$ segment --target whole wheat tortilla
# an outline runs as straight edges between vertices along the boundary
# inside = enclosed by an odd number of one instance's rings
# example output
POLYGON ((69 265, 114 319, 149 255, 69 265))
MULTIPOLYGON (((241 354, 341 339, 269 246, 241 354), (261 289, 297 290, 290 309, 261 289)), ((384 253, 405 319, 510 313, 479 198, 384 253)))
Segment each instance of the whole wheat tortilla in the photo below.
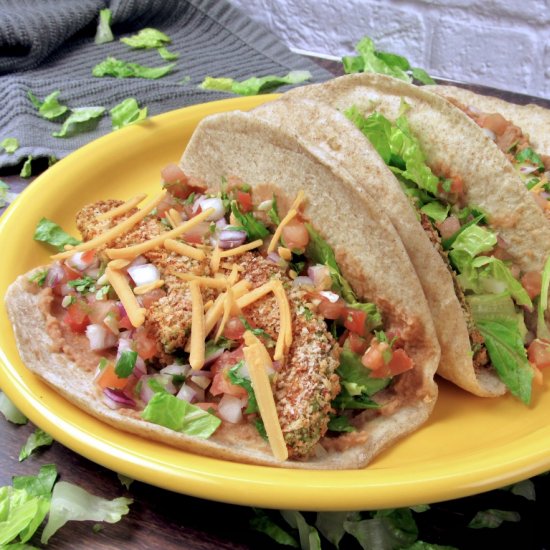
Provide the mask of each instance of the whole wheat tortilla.
POLYGON ((52 351, 52 341, 45 328, 48 319, 39 307, 40 297, 36 286, 28 283, 29 274, 21 276, 9 287, 5 299, 21 357, 26 366, 70 401, 94 416, 117 428, 203 455, 246 463, 295 468, 328 469, 363 468, 372 458, 398 439, 418 428, 428 417, 436 401, 437 391, 434 376, 439 359, 439 348, 426 302, 402 244, 390 223, 374 211, 358 208, 353 191, 345 191, 335 202, 330 195, 335 188, 349 189, 336 173, 321 165, 288 132, 278 131, 248 115, 213 116, 199 125, 183 157, 183 165, 190 174, 200 175, 204 169, 209 183, 219 184, 223 175, 238 175, 255 187, 255 194, 278 192, 284 198, 279 205, 283 213, 300 188, 304 190, 308 201, 305 212, 334 248, 338 261, 358 295, 372 298, 388 321, 401 329, 416 368, 401 375, 398 382, 410 395, 404 395, 407 404, 371 420, 365 412, 359 432, 366 436, 366 442, 340 450, 323 451, 306 461, 291 460, 281 463, 274 459, 270 449, 252 426, 224 424, 210 439, 198 439, 142 420, 135 411, 124 409, 112 410, 104 404, 93 381, 93 374, 82 369, 63 353, 52 351), (355 231, 351 232, 346 224, 353 224, 355 231), (364 232, 370 236, 366 240, 361 236, 364 232), (341 208, 334 211, 335 203, 341 208))
POLYGON ((473 369, 468 329, 460 303, 456 295, 448 263, 443 260, 420 225, 415 211, 395 177, 360 130, 339 111, 317 101, 284 96, 279 100, 267 103, 251 111, 254 116, 284 126, 322 163, 328 165, 346 180, 371 204, 383 209, 399 234, 418 276, 428 303, 441 349, 441 360, 437 373, 473 394, 484 397, 492 397, 504 394, 507 389, 493 370, 481 369, 477 371, 473 369))
POLYGON ((520 128, 528 137, 535 150, 540 154, 550 155, 550 110, 534 104, 520 105, 508 102, 499 98, 478 94, 469 90, 452 86, 433 85, 426 87, 429 91, 450 99, 455 99, 465 105, 486 113, 498 113, 520 128))

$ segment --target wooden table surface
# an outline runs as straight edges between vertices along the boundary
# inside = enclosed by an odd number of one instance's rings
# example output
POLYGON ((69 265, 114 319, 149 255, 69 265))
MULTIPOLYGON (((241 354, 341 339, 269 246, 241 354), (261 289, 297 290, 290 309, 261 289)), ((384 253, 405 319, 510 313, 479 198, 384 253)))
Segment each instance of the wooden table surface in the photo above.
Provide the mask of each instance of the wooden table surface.
MULTIPOLYGON (((101 549, 165 549, 180 548, 202 550, 274 548, 281 548, 265 536, 256 532, 249 527, 249 520, 255 515, 250 508, 208 501, 178 494, 136 481, 126 490, 121 484, 116 474, 78 455, 56 442, 50 447, 40 451, 22 463, 18 461, 19 452, 27 437, 35 429, 31 424, 17 426, 0 419, 0 486, 9 485, 13 475, 35 475, 43 464, 55 464, 62 480, 76 483, 94 494, 110 499, 120 496, 128 496, 134 499, 129 514, 116 524, 102 524, 103 528, 98 533, 92 529, 94 522, 71 522, 57 532, 51 539, 47 548, 63 550, 86 548, 101 549)), ((534 100, 543 106, 550 107, 550 101, 473 86, 474 91, 490 93, 515 102, 524 103, 534 100)), ((0 177, 9 184, 14 192, 20 192, 29 182, 4 170, 0 177)), ((318 62, 336 74, 340 71, 339 65, 329 61, 318 62)))

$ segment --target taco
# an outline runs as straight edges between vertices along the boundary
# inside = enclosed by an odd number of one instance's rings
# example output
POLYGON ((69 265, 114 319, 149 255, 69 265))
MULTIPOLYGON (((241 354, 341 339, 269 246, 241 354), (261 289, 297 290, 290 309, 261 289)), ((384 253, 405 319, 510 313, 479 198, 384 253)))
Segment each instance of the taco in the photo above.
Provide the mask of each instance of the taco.
POLYGON ((450 86, 437 86, 428 86, 428 90, 442 96, 462 111, 481 127, 510 161, 526 186, 530 190, 547 217, 550 217, 550 205, 549 200, 550 184, 549 180, 550 166, 550 135, 548 131, 550 124, 550 109, 533 104, 523 105, 514 104, 495 97, 479 95, 469 90, 450 86))
MULTIPOLYGON (((474 122, 442 98, 423 89, 386 76, 365 73, 342 77, 320 85, 305 86, 285 94, 289 98, 304 98, 324 103, 345 113, 369 140, 398 179, 405 194, 415 206, 420 223, 442 258, 451 268, 457 300, 442 309, 428 287, 441 284, 428 265, 419 272, 431 309, 442 350, 442 358, 438 373, 478 396, 497 396, 508 390, 526 403, 530 401, 533 378, 540 379, 540 373, 535 367, 547 366, 542 358, 548 351, 545 341, 549 335, 545 320, 547 296, 542 290, 542 273, 550 253, 550 229, 543 213, 529 192, 520 182, 514 169, 489 137, 484 134, 474 122), (457 332, 450 319, 462 319, 463 329, 457 332), (530 355, 526 353, 525 345, 529 345, 530 355)), ((380 188, 364 182, 365 189, 393 210, 398 202, 394 186, 388 187, 386 198, 380 188)), ((408 247, 415 265, 430 261, 408 247)))
POLYGON ((390 443, 418 428, 428 417, 438 396, 434 378, 440 352, 425 299, 401 243, 388 220, 371 209, 357 209, 352 190, 330 199, 331 188, 344 187, 338 175, 318 161, 288 133, 241 113, 206 118, 195 131, 179 167, 174 165, 162 171, 166 191, 138 210, 139 197, 129 201, 104 200, 84 207, 76 216, 83 242, 53 256, 53 264, 20 277, 7 291, 6 302, 23 362, 37 375, 85 411, 119 428, 200 454, 248 463, 298 468, 361 468, 390 443))

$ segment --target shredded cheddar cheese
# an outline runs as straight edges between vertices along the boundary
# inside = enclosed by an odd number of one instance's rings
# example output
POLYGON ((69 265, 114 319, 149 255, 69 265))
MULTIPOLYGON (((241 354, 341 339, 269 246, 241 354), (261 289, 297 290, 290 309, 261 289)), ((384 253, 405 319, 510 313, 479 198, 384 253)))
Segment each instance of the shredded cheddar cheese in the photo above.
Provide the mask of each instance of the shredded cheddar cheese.
POLYGON ((176 272, 170 269, 169 273, 185 281, 196 281, 201 286, 205 287, 225 290, 228 286, 228 281, 225 277, 223 278, 214 278, 202 276, 195 275, 191 273, 186 273, 176 272))
POLYGON ((213 273, 217 273, 219 271, 221 255, 221 252, 218 246, 216 246, 213 251, 211 257, 210 266, 213 273))
POLYGON ((106 250, 107 255, 113 259, 121 258, 132 259, 148 251, 161 246, 164 241, 178 236, 190 230, 204 220, 213 213, 214 209, 207 209, 196 216, 185 222, 176 228, 138 244, 123 248, 110 248, 106 250))
POLYGON ((271 449, 275 458, 280 461, 288 460, 288 451, 278 418, 275 402, 267 370, 272 368, 271 360, 264 346, 260 342, 243 347, 244 356, 248 366, 252 384, 258 405, 259 411, 265 427, 271 449))
POLYGON ((281 312, 281 332, 283 332, 285 336, 285 345, 288 349, 292 343, 292 318, 288 298, 281 281, 274 281, 274 292, 278 302, 279 308, 281 312))
POLYGON ((273 281, 269 281, 251 291, 237 299, 236 303, 239 307, 239 308, 243 309, 256 301, 269 293, 273 291, 273 281))
POLYGON ((145 294, 150 291, 161 287, 164 286, 164 280, 160 279, 159 280, 149 283, 141 285, 134 287, 133 291, 135 295, 141 295, 145 294))
POLYGON ((224 302, 223 307, 223 315, 214 339, 216 343, 222 335, 226 324, 229 319, 231 313, 234 300, 232 288, 228 288, 225 294, 224 302))
POLYGON ((236 264, 233 264, 231 268, 231 272, 227 279, 230 286, 232 286, 238 281, 239 277, 239 271, 238 267, 241 267, 236 264))
POLYGON ((189 363, 193 370, 199 370, 204 366, 205 356, 205 325, 204 308, 202 296, 199 283, 191 280, 190 285, 192 304, 192 321, 191 330, 189 363))
POLYGON ((103 220, 113 218, 124 214, 128 212, 137 206, 141 202, 146 198, 147 194, 140 194, 128 200, 121 205, 101 214, 97 215, 96 218, 98 220, 103 220))
MULTIPOLYGON (((212 306, 205 315, 205 334, 208 335, 212 330, 222 315, 225 296, 224 292, 217 297, 212 306)), ((232 288, 233 296, 235 300, 247 293, 249 288, 250 283, 243 279, 236 283, 232 288)))
POLYGON ((289 262, 292 258, 292 253, 290 249, 285 247, 279 246, 277 250, 278 255, 284 260, 289 262))
POLYGON ((259 239, 232 249, 224 250, 220 252, 220 258, 226 258, 231 256, 243 254, 243 253, 254 249, 260 247, 263 243, 262 239, 259 239))
POLYGON ((179 212, 173 208, 172 208, 168 211, 169 217, 170 215, 169 221, 171 224, 173 228, 174 228, 180 225, 183 221, 180 212, 179 212))
POLYGON ((204 259, 206 255, 204 251, 193 247, 188 244, 177 241, 173 239, 166 239, 162 245, 168 250, 193 259, 200 261, 204 259))
POLYGON ((110 284, 118 296, 124 307, 131 323, 136 328, 142 325, 145 320, 145 308, 141 308, 125 276, 120 272, 112 269, 111 267, 107 266, 105 274, 110 284))
POLYGON ((75 252, 80 251, 92 250, 112 241, 117 237, 129 231, 135 225, 149 214, 166 196, 166 192, 163 192, 152 200, 143 208, 128 218, 103 233, 92 239, 82 243, 69 250, 51 256, 52 259, 65 259, 71 257, 75 252))
POLYGON ((114 269, 118 270, 123 269, 132 263, 128 260, 120 259, 117 260, 113 260, 108 263, 108 266, 114 269))
POLYGON ((273 235, 267 250, 268 254, 272 252, 277 248, 279 240, 280 240, 283 228, 298 214, 298 209, 300 205, 304 198, 304 191, 299 191, 296 198, 287 213, 281 221, 276 229, 275 233, 273 235))

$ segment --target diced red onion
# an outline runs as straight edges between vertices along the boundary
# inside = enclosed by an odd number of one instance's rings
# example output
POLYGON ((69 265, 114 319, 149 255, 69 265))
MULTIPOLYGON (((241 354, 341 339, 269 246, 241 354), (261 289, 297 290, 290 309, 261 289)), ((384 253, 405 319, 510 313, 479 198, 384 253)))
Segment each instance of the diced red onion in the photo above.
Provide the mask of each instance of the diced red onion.
POLYGON ((317 289, 326 290, 330 289, 332 285, 332 281, 329 268, 327 266, 320 264, 315 264, 317 265, 310 266, 307 271, 308 277, 312 280, 314 285, 317 289))
POLYGON ((82 252, 78 251, 80 252, 75 252, 72 256, 67 259, 66 262, 68 266, 79 271, 84 271, 88 268, 92 266, 97 266, 98 260, 95 254, 90 261, 84 261, 83 256, 87 252, 82 252))
POLYGON ((293 286, 308 286, 313 287, 315 286, 313 281, 310 277, 306 276, 297 276, 292 282, 293 286))
POLYGON ((448 216, 443 222, 437 223, 437 227, 442 238, 445 239, 450 237, 460 230, 460 223, 459 219, 455 216, 448 216))
POLYGON ((234 396, 228 394, 224 394, 220 401, 218 405, 218 415, 224 420, 231 423, 235 424, 240 422, 243 418, 242 413, 242 403, 240 399, 234 396))
POLYGON ((208 366, 214 362, 223 354, 224 350, 220 348, 221 349, 217 349, 213 352, 205 357, 204 367, 208 366))
POLYGON ((89 341, 90 347, 93 350, 100 350, 109 348, 115 346, 117 342, 117 337, 102 324, 91 324, 86 327, 86 335, 89 341))
POLYGON ((191 368, 190 364, 183 365, 175 363, 167 366, 161 369, 160 373, 169 375, 174 376, 187 376, 191 368))
POLYGON ((64 276, 64 272, 63 268, 59 262, 54 262, 49 268, 46 276, 45 283, 45 287, 54 287, 62 280, 64 276))
POLYGON ((104 397, 107 397, 106 404, 111 407, 110 401, 116 405, 114 408, 126 407, 129 408, 135 408, 136 404, 134 400, 130 397, 124 394, 122 390, 107 388, 103 390, 104 397))
POLYGON ((320 291, 319 294, 332 303, 336 303, 339 299, 340 298, 338 294, 331 291, 320 291))
POLYGON ((525 174, 525 175, 530 174, 538 170, 538 167, 533 165, 527 164, 522 164, 519 168, 520 173, 525 174))
POLYGON ((140 398, 146 405, 155 394, 153 389, 149 386, 148 382, 152 377, 152 375, 143 375, 140 379, 141 386, 140 387, 140 398))
POLYGON ((150 263, 146 263, 141 265, 128 267, 127 271, 134 282, 137 286, 148 284, 158 281, 160 279, 160 275, 159 271, 155 265, 150 263))
POLYGON ((196 391, 188 385, 184 383, 176 395, 177 398, 192 403, 196 396, 196 391))
POLYGON ((243 244, 246 240, 247 235, 245 231, 241 230, 227 229, 222 229, 219 234, 219 238, 218 243, 220 248, 225 250, 234 248, 243 244))
POLYGON ((186 384, 195 391, 195 401, 197 401, 201 402, 205 401, 205 390, 196 384, 191 381, 190 381, 186 384))
POLYGON ((217 229, 222 229, 228 226, 229 225, 225 218, 220 218, 215 224, 217 229))
POLYGON ((288 266, 288 262, 281 257, 278 253, 274 252, 269 252, 266 257, 271 261, 280 267, 284 269, 288 266))

